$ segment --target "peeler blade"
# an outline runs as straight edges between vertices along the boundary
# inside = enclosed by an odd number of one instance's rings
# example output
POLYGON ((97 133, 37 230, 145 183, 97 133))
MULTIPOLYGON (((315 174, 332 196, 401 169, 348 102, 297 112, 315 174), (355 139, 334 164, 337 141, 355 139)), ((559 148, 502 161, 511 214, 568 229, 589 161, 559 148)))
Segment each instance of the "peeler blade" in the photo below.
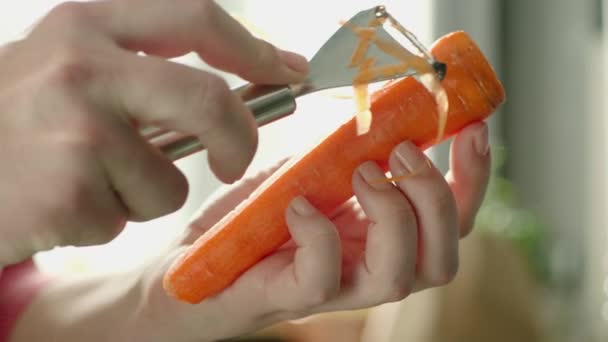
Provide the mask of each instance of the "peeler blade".
MULTIPOLYGON (((298 96, 326 89, 352 86, 353 81, 359 72, 358 68, 350 66, 352 54, 361 40, 353 28, 369 27, 371 22, 380 18, 386 18, 391 20, 393 24, 399 25, 390 15, 383 6, 377 6, 360 12, 355 15, 337 30, 321 47, 310 61, 310 72, 308 78, 298 92, 298 96)), ((397 58, 384 52, 375 44, 370 44, 365 55, 374 59, 376 65, 394 65, 402 62, 397 58)), ((401 49, 404 54, 413 54, 384 29, 384 25, 376 26, 375 34, 376 38, 391 44, 394 48, 401 49)), ((439 77, 441 77, 441 63, 435 62, 422 45, 408 32, 407 38, 419 51, 432 67, 436 70, 439 77)), ((372 79, 370 83, 385 81, 415 75, 419 72, 413 68, 409 68, 400 73, 389 75, 379 75, 372 79)))

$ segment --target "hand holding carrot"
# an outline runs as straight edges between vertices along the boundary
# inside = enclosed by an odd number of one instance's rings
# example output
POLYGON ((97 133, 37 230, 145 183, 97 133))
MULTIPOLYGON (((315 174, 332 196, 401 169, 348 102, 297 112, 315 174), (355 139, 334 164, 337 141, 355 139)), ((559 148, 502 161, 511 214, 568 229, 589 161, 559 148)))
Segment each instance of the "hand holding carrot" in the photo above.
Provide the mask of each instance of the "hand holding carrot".
MULTIPOLYGON (((431 53, 445 64, 448 71, 438 87, 410 78, 396 80, 384 86, 371 96, 370 109, 372 124, 364 135, 358 134, 358 120, 351 118, 314 146, 277 171, 273 177, 264 182, 238 208, 205 234, 201 235, 174 263, 166 273, 163 284, 167 292, 178 300, 196 304, 223 291, 246 271, 287 242, 291 235, 283 213, 296 197, 304 196, 324 214, 332 215, 354 195, 352 174, 356 172, 359 165, 371 160, 378 162, 386 172, 388 164, 395 164, 391 153, 396 145, 406 140, 415 146, 425 149, 460 132, 468 125, 486 120, 505 100, 505 91, 495 72, 475 42, 465 32, 459 31, 442 36, 432 45, 431 53)), ((391 181, 402 181, 418 176, 416 170, 411 167, 393 170, 391 181)), ((387 180, 376 179, 372 184, 387 183, 387 180)))
POLYGON ((42 341, 51 338, 63 341, 79 341, 86 335, 88 341, 202 341, 216 341, 221 338, 233 337, 267 327, 277 322, 337 310, 364 308, 404 298, 412 292, 446 283, 452 278, 458 266, 458 239, 470 232, 476 213, 484 195, 490 168, 490 158, 487 147, 487 127, 480 122, 465 128, 454 140, 451 151, 451 170, 445 178, 426 162, 424 155, 407 143, 402 143, 391 152, 390 161, 392 171, 404 171, 400 159, 405 158, 407 167, 421 170, 415 176, 394 186, 387 183, 368 184, 365 179, 378 177, 380 170, 372 163, 364 163, 352 174, 355 197, 333 215, 325 216, 301 199, 295 200, 285 212, 292 238, 283 248, 270 255, 243 274, 229 287, 215 296, 195 305, 174 300, 164 291, 162 283, 164 272, 186 246, 228 214, 265 180, 273 171, 242 181, 219 193, 201 208, 183 238, 172 253, 150 262, 148 266, 123 274, 105 274, 83 279, 78 277, 56 280, 42 290, 23 315, 13 334, 13 341, 42 341))
MULTIPOLYGON (((284 320, 301 318, 315 313, 363 308, 402 299, 415 291, 446 284, 452 279, 458 269, 458 240, 469 233, 484 195, 490 171, 487 126, 483 123, 476 123, 463 130, 454 140, 451 151, 451 170, 445 178, 427 160, 424 154, 410 143, 404 142, 395 147, 390 158, 390 169, 394 172, 417 170, 416 176, 393 185, 389 183, 367 182, 383 177, 381 169, 371 161, 360 165, 353 175, 354 198, 332 216, 323 215, 303 198, 295 199, 285 213, 292 239, 282 248, 269 256, 243 274, 227 289, 197 305, 175 301, 162 290, 162 275, 183 248, 179 247, 164 262, 151 265, 143 274, 140 286, 147 295, 142 299, 140 315, 132 323, 138 328, 138 337, 147 341, 204 341, 230 337, 256 330, 284 320)), ((240 182, 205 205, 192 223, 181 245, 185 247, 227 215, 273 172, 268 172, 240 182)))

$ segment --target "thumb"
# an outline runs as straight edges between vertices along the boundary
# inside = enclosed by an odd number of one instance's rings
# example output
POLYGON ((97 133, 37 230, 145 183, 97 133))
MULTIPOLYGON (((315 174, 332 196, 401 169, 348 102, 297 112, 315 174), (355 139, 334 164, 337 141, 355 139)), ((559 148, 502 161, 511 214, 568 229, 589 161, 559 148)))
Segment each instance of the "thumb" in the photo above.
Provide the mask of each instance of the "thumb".
POLYGON ((232 211, 247 198, 251 195, 252 192, 256 189, 273 174, 279 170, 290 159, 282 159, 274 165, 250 177, 245 178, 232 185, 224 185, 207 199, 194 215, 189 225, 187 235, 182 243, 189 245, 193 243, 196 239, 210 229, 224 217, 232 211))
POLYGON ((299 197, 293 200, 285 215, 292 239, 296 246, 293 262, 276 275, 269 284, 268 292, 273 294, 275 309, 289 311, 300 311, 310 309, 325 302, 339 291, 341 275, 341 249, 339 235, 333 223, 324 215, 315 208, 303 197, 299 197))

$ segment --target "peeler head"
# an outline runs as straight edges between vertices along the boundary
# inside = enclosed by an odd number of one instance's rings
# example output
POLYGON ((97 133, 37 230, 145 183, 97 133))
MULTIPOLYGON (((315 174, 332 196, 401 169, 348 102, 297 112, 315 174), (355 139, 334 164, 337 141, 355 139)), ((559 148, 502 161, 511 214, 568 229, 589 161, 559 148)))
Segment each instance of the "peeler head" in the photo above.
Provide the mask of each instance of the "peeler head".
POLYGON ((432 66, 439 80, 443 80, 447 72, 447 66, 445 63, 441 62, 435 60, 432 64, 432 66))
MULTIPOLYGON (((403 60, 395 56, 420 56, 419 61, 423 59, 441 81, 446 73, 446 65, 436 60, 411 32, 406 29, 387 11, 385 6, 376 6, 356 14, 346 22, 326 41, 310 61, 310 70, 309 77, 305 83, 300 89, 301 93, 308 93, 320 90, 347 86, 351 86, 359 74, 360 69, 352 64, 354 55, 361 44, 361 29, 369 31, 373 27, 374 40, 365 47, 365 59, 377 66, 384 66, 388 67, 403 64, 403 60), (389 25, 403 35, 412 46, 418 51, 414 54, 394 38, 386 29, 385 25, 389 25), (378 41, 384 43, 384 48, 389 44, 396 53, 387 53, 381 44, 373 43, 378 41)), ((419 74, 420 69, 412 66, 397 72, 381 73, 370 79, 365 83, 372 83, 390 80, 419 74)))

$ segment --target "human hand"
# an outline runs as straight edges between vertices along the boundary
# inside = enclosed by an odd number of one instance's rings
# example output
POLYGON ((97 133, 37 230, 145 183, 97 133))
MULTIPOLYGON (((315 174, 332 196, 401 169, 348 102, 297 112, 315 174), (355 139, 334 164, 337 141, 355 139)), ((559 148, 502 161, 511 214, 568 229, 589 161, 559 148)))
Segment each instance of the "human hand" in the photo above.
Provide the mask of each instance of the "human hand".
POLYGON ((179 248, 162 262, 156 262, 143 272, 140 286, 145 292, 134 324, 145 340, 204 341, 230 337, 254 331, 281 321, 301 318, 323 312, 366 308, 389 302, 402 300, 413 292, 449 283, 458 270, 458 239, 469 234, 484 196, 490 172, 487 126, 483 122, 465 128, 454 140, 451 147, 451 169, 445 178, 428 161, 422 152, 406 142, 395 149, 389 160, 390 171, 397 175, 418 171, 413 177, 397 182, 396 187, 390 183, 367 183, 365 179, 375 180, 384 176, 380 168, 372 163, 362 164, 353 176, 354 198, 330 217, 322 215, 301 198, 295 200, 285 214, 293 240, 247 271, 228 288, 219 294, 196 305, 181 303, 166 295, 162 286, 163 274, 175 258, 187 246, 232 210, 256 188, 272 171, 244 181, 214 199, 196 216, 179 248), (406 170, 400 160, 405 159, 406 170))
POLYGON ((107 242, 120 232, 128 220, 143 221, 163 216, 181 207, 187 195, 187 180, 172 163, 138 134, 138 126, 153 125, 198 136, 208 151, 210 167, 220 180, 230 183, 241 177, 252 158, 257 146, 257 128, 252 115, 242 102, 218 76, 166 60, 194 51, 210 65, 255 83, 281 84, 299 81, 307 71, 307 62, 303 57, 280 50, 254 37, 211 0, 107 0, 91 2, 69 2, 57 7, 41 20, 25 38, 5 46, 0 52, 0 141, 2 155, 0 205, 0 230, 0 265, 18 262, 40 251, 63 245, 89 245, 107 242))

